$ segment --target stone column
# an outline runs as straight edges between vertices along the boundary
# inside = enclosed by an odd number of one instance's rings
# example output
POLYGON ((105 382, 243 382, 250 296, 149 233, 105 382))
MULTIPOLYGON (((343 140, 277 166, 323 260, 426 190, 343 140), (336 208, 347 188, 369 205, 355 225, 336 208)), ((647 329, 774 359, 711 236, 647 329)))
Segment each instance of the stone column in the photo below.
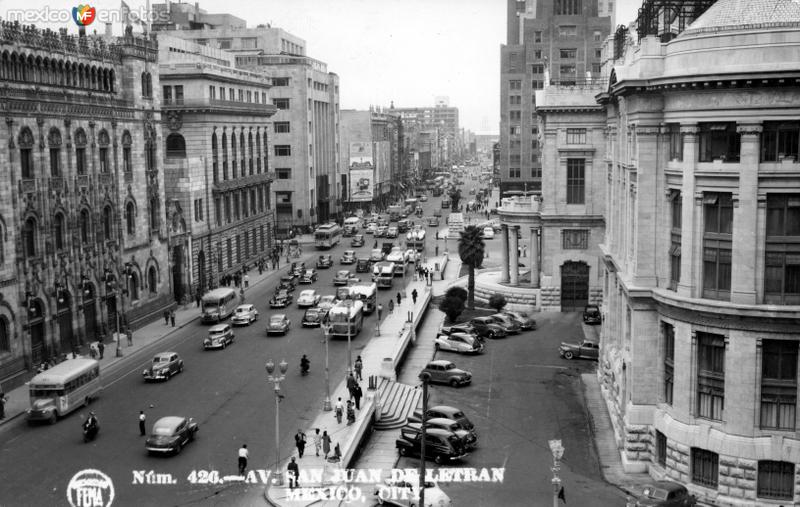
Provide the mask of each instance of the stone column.
POLYGON ((512 226, 509 237, 509 247, 510 259, 509 263, 510 275, 510 284, 513 286, 519 286, 519 260, 518 239, 517 234, 520 226, 512 226))
POLYGON ((530 277, 531 275, 530 286, 532 288, 539 288, 539 274, 540 270, 539 255, 539 236, 538 238, 539 228, 531 228, 530 264, 531 268, 530 277))
POLYGON ((502 234, 501 236, 502 246, 501 279, 500 280, 501 283, 509 283, 509 240, 508 227, 506 224, 502 224, 501 226, 502 234))
POLYGON ((741 139, 738 201, 734 194, 734 208, 732 246, 732 263, 731 302, 741 304, 756 304, 756 255, 758 242, 757 233, 758 199, 758 173, 760 146, 760 135, 763 129, 761 125, 749 124, 736 127, 741 139))
POLYGON ((699 281, 699 270, 694 269, 701 261, 702 246, 700 238, 702 233, 702 225, 699 221, 701 218, 702 194, 698 201, 695 197, 695 168, 698 157, 698 136, 699 128, 695 125, 681 126, 680 131, 683 137, 683 160, 682 203, 681 267, 681 273, 677 291, 681 296, 695 297, 697 285, 699 281), (696 227, 700 227, 700 234, 695 234, 696 227))

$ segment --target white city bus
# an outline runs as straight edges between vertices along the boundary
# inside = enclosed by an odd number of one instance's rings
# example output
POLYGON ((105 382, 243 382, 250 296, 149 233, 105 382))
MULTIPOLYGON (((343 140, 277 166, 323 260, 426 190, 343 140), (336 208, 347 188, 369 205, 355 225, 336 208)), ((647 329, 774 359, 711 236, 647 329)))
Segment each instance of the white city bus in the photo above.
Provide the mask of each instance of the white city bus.
POLYGON ((212 290, 202 297, 202 323, 218 323, 227 318, 232 314, 237 304, 236 291, 232 288, 227 287, 223 287, 212 290))
POLYGON ((330 326, 330 336, 335 337, 346 337, 355 338, 360 332, 363 325, 363 303, 359 301, 346 300, 337 304, 328 311, 327 320, 327 325, 330 326))
POLYGON ((315 246, 320 249, 328 249, 334 247, 340 240, 344 230, 336 223, 328 223, 318 226, 314 233, 315 246))
POLYGON ((363 311, 365 314, 369 314, 375 311, 377 303, 377 285, 373 283, 369 285, 355 285, 348 287, 349 291, 349 298, 355 300, 361 301, 363 304, 363 311))
POLYGON ((99 362, 93 359, 85 358, 77 358, 64 361, 36 375, 29 383, 30 407, 27 412, 28 421, 49 421, 52 425, 59 418, 78 408, 86 405, 102 391, 99 362))

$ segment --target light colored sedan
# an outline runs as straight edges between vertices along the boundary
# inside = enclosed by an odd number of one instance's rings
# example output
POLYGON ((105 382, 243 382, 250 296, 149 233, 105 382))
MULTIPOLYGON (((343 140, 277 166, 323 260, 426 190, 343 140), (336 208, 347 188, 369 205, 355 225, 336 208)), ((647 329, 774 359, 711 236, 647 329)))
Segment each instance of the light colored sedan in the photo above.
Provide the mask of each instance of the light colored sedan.
POLYGON ((368 234, 375 234, 376 231, 378 227, 374 222, 369 224, 368 225, 365 231, 367 235, 368 234))
POLYGON ((253 304, 245 304, 237 307, 234 312, 231 322, 234 325, 248 325, 257 320, 258 320, 258 312, 253 304))
POLYGON ((298 297, 297 302, 298 307, 308 307, 315 306, 320 302, 321 296, 314 290, 303 290, 298 297))
POLYGON ((270 318, 266 331, 267 335, 272 334, 285 334, 289 331, 291 326, 291 322, 285 314, 273 314, 270 318))
POLYGON ((342 264, 354 264, 356 261, 356 254, 354 250, 345 250, 340 260, 341 265, 342 264))
POLYGON ((436 350, 440 350, 451 351, 466 354, 477 354, 482 352, 484 347, 475 336, 463 333, 452 333, 449 335, 439 335, 435 341, 435 346, 436 350))
POLYGON ((335 295, 324 295, 320 300, 317 305, 318 307, 326 310, 330 310, 334 306, 335 306, 338 301, 335 295))

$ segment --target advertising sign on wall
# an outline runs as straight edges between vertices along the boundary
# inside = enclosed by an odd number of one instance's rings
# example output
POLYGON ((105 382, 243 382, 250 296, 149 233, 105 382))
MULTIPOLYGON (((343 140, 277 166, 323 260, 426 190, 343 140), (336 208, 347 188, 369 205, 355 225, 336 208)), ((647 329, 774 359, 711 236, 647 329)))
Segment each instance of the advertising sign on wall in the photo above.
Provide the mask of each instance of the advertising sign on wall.
POLYGON ((371 201, 373 197, 374 170, 372 148, 372 143, 368 142, 352 142, 350 146, 349 168, 350 184, 350 202, 360 202, 371 201))

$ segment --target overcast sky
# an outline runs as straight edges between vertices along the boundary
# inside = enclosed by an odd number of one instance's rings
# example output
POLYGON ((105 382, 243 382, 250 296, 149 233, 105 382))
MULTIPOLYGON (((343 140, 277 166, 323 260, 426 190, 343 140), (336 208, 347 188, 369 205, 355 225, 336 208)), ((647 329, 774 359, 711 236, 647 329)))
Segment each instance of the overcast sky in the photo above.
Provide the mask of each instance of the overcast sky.
MULTIPOLYGON (((306 40, 308 56, 327 62, 329 71, 337 73, 340 79, 341 109, 364 109, 373 104, 388 107, 392 100, 399 107, 434 105, 435 96, 449 96, 450 105, 459 108, 461 126, 478 133, 497 133, 499 129, 499 67, 500 45, 505 42, 506 0, 203 0, 199 7, 211 13, 228 13, 246 20, 251 28, 262 22, 282 28, 306 40)), ((9 9, 70 9, 82 2, 65 2, 61 0, 0 0, 0 17, 7 19, 9 9)), ((617 24, 632 20, 641 1, 617 0, 617 24)), ((103 0, 89 3, 98 9, 119 9, 119 0, 103 0)), ((145 0, 126 0, 132 8, 144 7, 145 0)), ((72 33, 77 31, 75 24, 69 21, 66 25, 72 33)), ((99 32, 103 30, 102 26, 91 26, 99 32)), ((60 25, 51 23, 53 29, 60 25)))

